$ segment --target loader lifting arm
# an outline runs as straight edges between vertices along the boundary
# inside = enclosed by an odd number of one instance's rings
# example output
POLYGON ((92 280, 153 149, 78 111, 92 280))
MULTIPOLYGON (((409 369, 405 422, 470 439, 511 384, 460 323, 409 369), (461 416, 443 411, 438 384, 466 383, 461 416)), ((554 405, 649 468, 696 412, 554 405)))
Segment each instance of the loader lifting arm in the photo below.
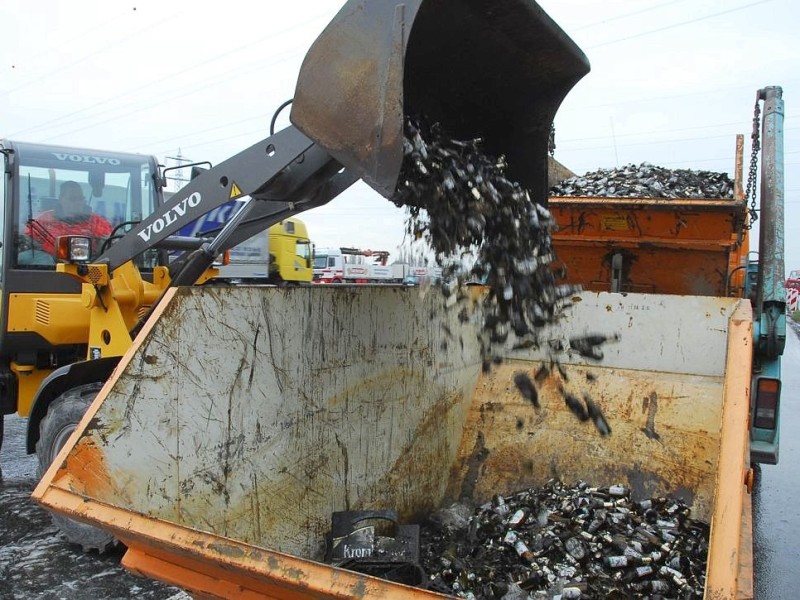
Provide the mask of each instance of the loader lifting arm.
MULTIPOLYGON (((198 176, 99 258, 110 272, 142 252, 156 246, 184 226, 222 204, 248 195, 257 200, 244 227, 226 232, 231 239, 218 241, 214 250, 229 247, 291 215, 325 203, 360 178, 386 197, 392 196, 401 170, 404 121, 408 115, 437 122, 455 138, 481 139, 487 152, 507 159, 509 175, 531 191, 534 200, 547 204, 547 144, 554 115, 569 89, 590 70, 587 58, 568 36, 532 0, 434 0, 393 1, 349 0, 308 50, 299 75, 291 115, 293 125, 265 139, 198 176)), ((210 261, 207 253, 198 263, 210 261)))
MULTIPOLYGON (((295 128, 291 126, 252 146, 198 176, 178 192, 158 210, 142 221, 123 238, 101 255, 95 262, 107 265, 108 270, 112 271, 146 250, 157 246, 167 238, 204 214, 232 200, 248 196, 258 200, 258 208, 250 213, 251 221, 258 221, 257 229, 264 229, 286 217, 328 202, 332 196, 323 190, 330 190, 339 193, 354 181, 332 157, 295 128), (331 186, 329 181, 335 177, 341 185, 331 186)), ((241 234, 232 237, 229 244, 218 244, 220 252, 247 238, 241 234)))
MULTIPOLYGON (((134 258, 151 249, 172 249, 173 233, 227 202, 249 197, 246 212, 210 240, 199 240, 197 249, 172 260, 168 267, 159 267, 155 294, 162 294, 166 287, 202 283, 209 275, 217 254, 242 242, 283 219, 328 202, 360 178, 388 199, 395 192, 403 158, 404 129, 407 118, 425 118, 458 139, 479 139, 488 154, 505 159, 508 176, 530 190, 533 201, 547 203, 547 144, 554 115, 571 87, 590 70, 587 58, 533 0, 420 0, 408 1, 349 0, 308 50, 297 81, 290 126, 200 174, 88 264, 57 264, 58 270, 73 275, 87 285, 87 305, 105 319, 118 298, 128 298, 126 312, 117 322, 114 346, 105 342, 103 355, 123 353, 129 343, 133 316, 141 313, 136 305, 140 289, 135 274, 122 275, 134 258)), ((89 343, 108 338, 106 327, 94 324, 89 343)), ((147 297, 142 305, 152 311, 158 301, 147 297)))

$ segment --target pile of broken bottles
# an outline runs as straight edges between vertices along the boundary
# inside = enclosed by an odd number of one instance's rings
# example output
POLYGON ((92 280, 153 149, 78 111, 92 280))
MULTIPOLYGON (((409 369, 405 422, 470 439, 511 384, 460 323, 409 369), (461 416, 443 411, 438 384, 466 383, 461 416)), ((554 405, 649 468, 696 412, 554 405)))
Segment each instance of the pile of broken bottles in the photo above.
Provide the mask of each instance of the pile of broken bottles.
POLYGON ((567 179, 550 189, 550 196, 603 197, 662 198, 674 199, 681 198, 732 198, 734 185, 726 173, 685 169, 669 169, 644 162, 638 165, 630 164, 619 168, 600 169, 567 179))
POLYGON ((525 490, 506 497, 496 495, 492 501, 474 509, 463 503, 457 503, 432 515, 429 523, 422 527, 420 536, 422 567, 428 576, 430 589, 467 598, 517 600, 616 598, 703 598, 709 534, 708 525, 690 518, 690 508, 680 500, 662 497, 633 502, 629 490, 620 484, 596 489, 581 481, 571 486, 552 480, 540 488, 525 490))

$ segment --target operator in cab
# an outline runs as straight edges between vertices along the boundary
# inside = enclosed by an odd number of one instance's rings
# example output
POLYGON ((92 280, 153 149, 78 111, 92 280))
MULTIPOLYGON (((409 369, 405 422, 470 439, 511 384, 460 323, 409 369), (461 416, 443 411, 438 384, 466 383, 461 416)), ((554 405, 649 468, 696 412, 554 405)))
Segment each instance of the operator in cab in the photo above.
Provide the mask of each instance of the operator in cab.
POLYGON ((40 247, 44 251, 52 255, 55 253, 56 237, 68 235, 81 235, 91 237, 94 252, 98 241, 107 237, 112 232, 112 227, 109 221, 102 216, 91 212, 91 208, 86 202, 83 190, 76 181, 66 181, 61 184, 59 196, 59 205, 53 210, 45 211, 35 218, 34 223, 27 223, 26 232, 40 247))

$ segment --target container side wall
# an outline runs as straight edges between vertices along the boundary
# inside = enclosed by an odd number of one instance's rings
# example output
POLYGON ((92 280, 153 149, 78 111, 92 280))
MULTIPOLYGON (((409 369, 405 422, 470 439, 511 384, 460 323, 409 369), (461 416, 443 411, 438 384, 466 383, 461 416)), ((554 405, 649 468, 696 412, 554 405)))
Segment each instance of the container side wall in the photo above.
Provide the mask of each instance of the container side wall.
POLYGON ((738 299, 690 296, 643 294, 621 294, 585 292, 576 297, 572 309, 565 311, 563 318, 554 326, 543 329, 539 334, 540 347, 513 351, 513 341, 505 354, 509 358, 546 361, 555 356, 564 364, 594 364, 605 369, 626 369, 701 376, 722 377, 725 373, 728 320, 738 303, 738 299), (600 362, 587 359, 574 352, 554 354, 552 346, 562 346, 569 351, 569 338, 588 334, 601 334, 611 338, 616 335, 620 340, 607 342, 602 346, 603 358, 600 362))
POLYGON ((714 512, 710 520, 711 525, 706 590, 706 598, 736 598, 739 577, 752 577, 752 557, 751 550, 741 548, 741 519, 745 490, 745 473, 749 465, 749 416, 753 334, 752 327, 752 311, 749 303, 743 303, 731 318, 721 431, 721 444, 719 452, 719 465, 716 471, 714 512), (746 562, 749 558, 750 563, 748 570, 746 562), (744 561, 745 567, 739 566, 744 561))
POLYGON ((439 316, 443 296, 408 288, 314 288, 214 288, 181 290, 137 350, 94 416, 68 462, 71 471, 84 474, 81 493, 142 514, 246 542, 305 556, 320 556, 332 511, 389 506, 406 518, 413 512, 432 510, 441 500, 446 482, 443 477, 454 460, 468 405, 480 371, 475 333, 460 326, 455 313, 439 316), (445 327, 451 327, 453 339, 442 335, 445 327))
POLYGON ((683 376, 667 373, 568 366, 566 380, 555 370, 539 386, 540 411, 519 394, 511 380, 515 373, 522 371, 532 376, 546 362, 513 360, 480 381, 464 434, 459 461, 454 469, 448 491, 448 500, 471 499, 478 503, 487 501, 495 493, 509 494, 546 483, 552 477, 570 484, 582 479, 594 487, 624 482, 636 500, 669 494, 679 497, 692 507, 693 515, 708 522, 711 514, 718 452, 723 380, 719 377, 683 376), (580 422, 565 404, 561 388, 581 400, 586 392, 602 409, 613 433, 602 438, 591 421, 580 422))

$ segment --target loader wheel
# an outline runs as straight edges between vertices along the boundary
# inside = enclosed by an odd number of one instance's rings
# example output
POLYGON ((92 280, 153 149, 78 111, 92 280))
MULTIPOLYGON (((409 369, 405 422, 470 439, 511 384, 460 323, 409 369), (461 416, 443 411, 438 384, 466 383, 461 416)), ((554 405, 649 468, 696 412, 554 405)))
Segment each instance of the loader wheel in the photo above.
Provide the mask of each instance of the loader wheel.
MULTIPOLYGON (((67 441, 102 386, 101 382, 78 386, 64 392, 53 401, 48 408, 47 413, 40 423, 40 438, 35 446, 39 464, 39 477, 42 477, 67 441)), ((95 550, 102 554, 116 547, 119 543, 112 535, 101 529, 69 518, 59 514, 51 513, 53 523, 70 543, 81 546, 85 552, 95 550)))

